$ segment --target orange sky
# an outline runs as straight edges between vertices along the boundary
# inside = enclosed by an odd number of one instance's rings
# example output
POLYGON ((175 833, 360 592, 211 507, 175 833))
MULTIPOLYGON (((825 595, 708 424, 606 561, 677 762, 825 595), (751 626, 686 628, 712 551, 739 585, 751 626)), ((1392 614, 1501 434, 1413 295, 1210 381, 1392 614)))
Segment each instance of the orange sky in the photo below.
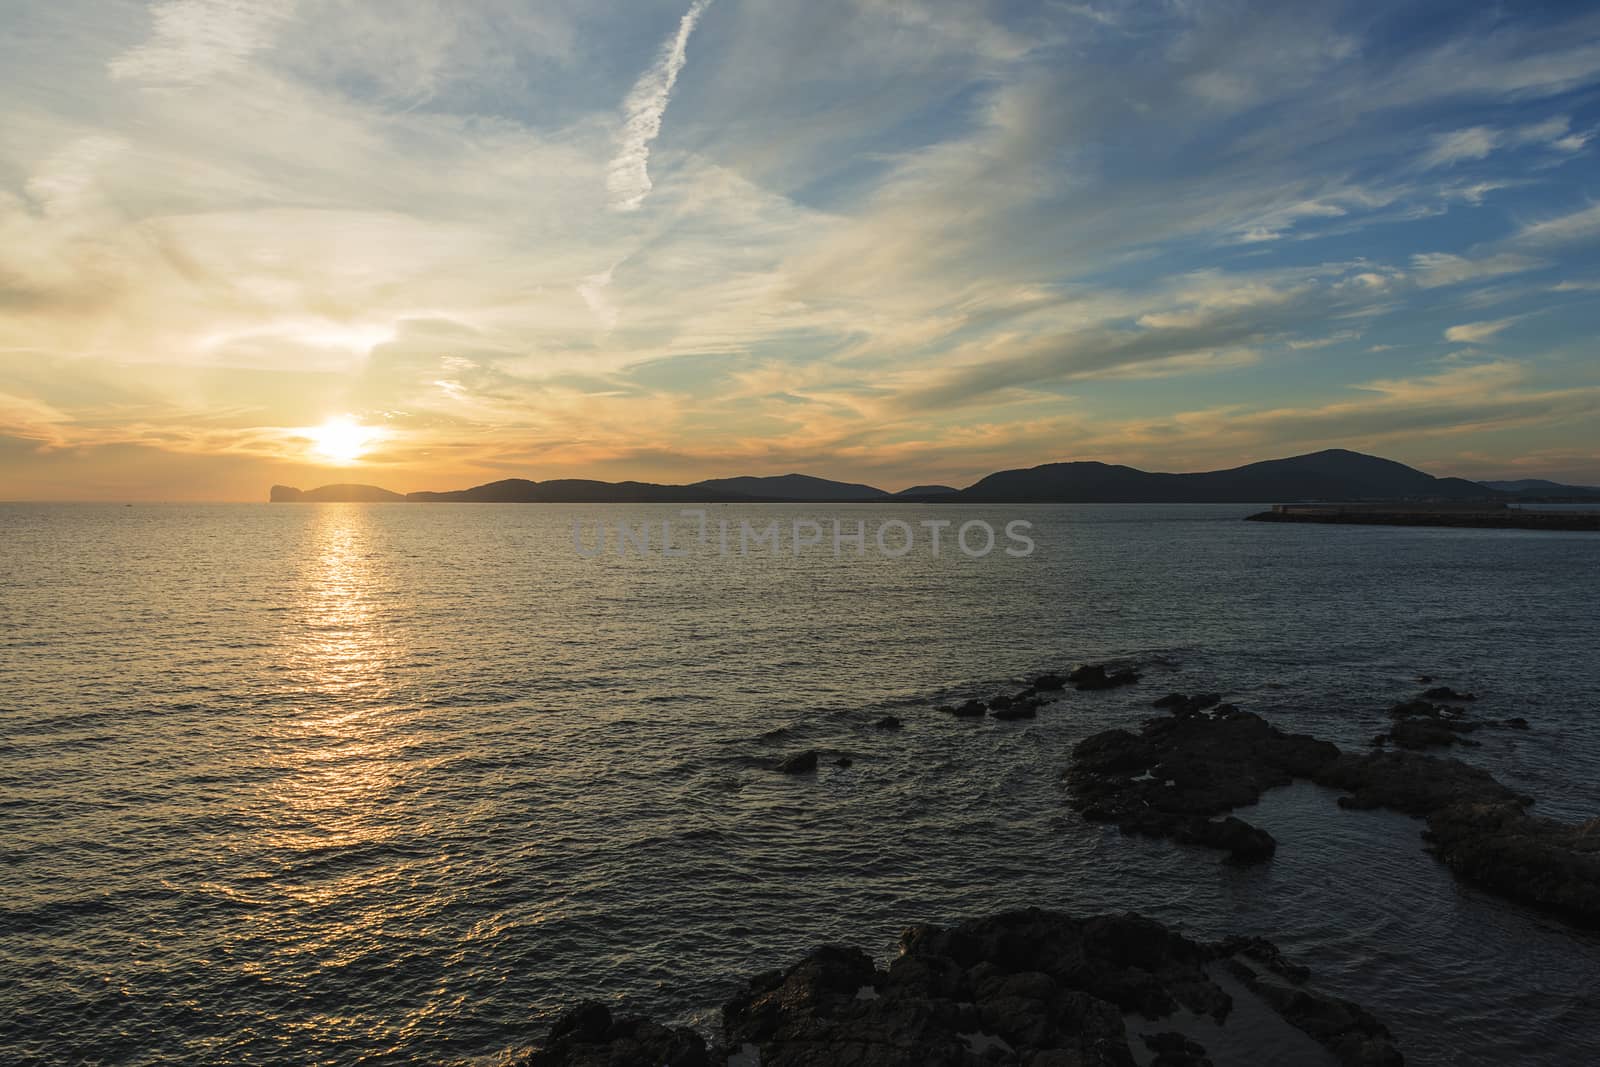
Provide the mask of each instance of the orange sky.
POLYGON ((1355 19, 1321 8, 1289 18, 1200 4, 1121 9, 849 0, 823 5, 650 0, 628 5, 406 4, 280 3, 23 1, 0 39, 0 499, 264 500, 270 484, 374 483, 396 490, 459 488, 507 476, 664 480, 797 471, 896 489, 922 483, 966 484, 996 469, 1083 458, 1182 472, 1340 446, 1383 455, 1441 474, 1600 483, 1600 205, 1596 205, 1600 15, 1508 9, 1489 35, 1467 17, 1390 23, 1381 4, 1355 19), (317 450, 319 427, 342 418, 366 436, 343 463, 317 450))

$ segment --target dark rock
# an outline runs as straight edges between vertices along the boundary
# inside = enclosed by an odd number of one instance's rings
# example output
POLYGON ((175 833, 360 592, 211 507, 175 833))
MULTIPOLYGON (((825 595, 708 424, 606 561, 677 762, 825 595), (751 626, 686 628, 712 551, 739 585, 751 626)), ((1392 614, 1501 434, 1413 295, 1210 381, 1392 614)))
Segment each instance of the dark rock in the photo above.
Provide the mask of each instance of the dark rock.
MULTIPOLYGON (((1346 793, 1338 803, 1351 808, 1383 807, 1426 819, 1429 847, 1456 875, 1482 887, 1585 924, 1600 925, 1600 820, 1576 827, 1526 815, 1531 800, 1503 786, 1488 772, 1461 762, 1396 750, 1348 756, 1326 741, 1284 733, 1253 714, 1235 711, 1193 712, 1187 704, 1169 716, 1148 721, 1138 734, 1116 729, 1094 735, 1076 745, 1067 779, 1071 805, 1088 820, 1114 823, 1125 833, 1164 837, 1177 842, 1227 850, 1232 863, 1258 862, 1274 854, 1272 836, 1236 818, 1213 819, 1257 800, 1263 791, 1303 777, 1346 793)), ((1460 721, 1434 706, 1406 709, 1390 734, 1400 746, 1421 744, 1436 734, 1454 739, 1481 724, 1460 721)))
POLYGON ((1175 1030, 1146 1036, 1143 1040, 1146 1047, 1156 1054, 1149 1067, 1212 1067, 1212 1061, 1207 1057, 1205 1048, 1175 1030))
POLYGON ((1235 961, 1230 970, 1250 991, 1260 997, 1287 1021, 1310 1036, 1330 1051, 1347 1067, 1402 1067, 1405 1059, 1394 1044, 1390 1031, 1372 1015, 1355 1003, 1337 998, 1319 995, 1300 988, 1292 988, 1260 978, 1251 968, 1235 961))
MULTIPOLYGON (((1031 908, 947 927, 914 926, 901 937, 901 955, 881 972, 857 949, 820 948, 786 971, 759 976, 723 1007, 725 1047, 756 1046, 763 1067, 979 1067, 984 1063, 1133 1067, 1124 1012, 1160 1020, 1181 1009, 1225 1022, 1233 1007, 1232 998, 1212 979, 1209 969, 1247 950, 1276 960, 1276 949, 1260 939, 1237 939, 1214 946, 1192 941, 1149 919, 1130 914, 1081 919, 1031 908), (1004 1055, 975 1053, 962 1035, 987 1034, 1010 1049, 1004 1055)), ((1167 1064, 1203 1064, 1204 1048, 1175 1033, 1161 1033, 1145 1042, 1167 1064)), ((1345 1032, 1324 1025, 1322 1033, 1336 1042, 1345 1032)))
POLYGON ((1110 672, 1102 665, 1088 665, 1078 667, 1069 673, 1067 680, 1081 691, 1103 690, 1133 684, 1140 680, 1140 675, 1130 669, 1120 669, 1110 672))
POLYGON ((991 701, 992 715, 998 720, 1007 721, 1036 718, 1037 710, 1043 703, 1036 698, 1025 700, 1009 701, 1004 705, 998 706, 991 701))
POLYGON ((1453 803, 1476 800, 1525 806, 1532 801, 1502 786, 1489 772, 1455 760, 1403 752, 1385 752, 1360 755, 1343 754, 1307 776, 1315 782, 1350 794, 1339 799, 1340 806, 1357 809, 1384 808, 1424 817, 1453 803))
POLYGON ((564 1013, 551 1028, 549 1035, 552 1040, 567 1038, 575 1041, 591 1043, 603 1041, 612 1024, 612 1017, 608 1008, 602 1003, 595 1001, 585 1001, 564 1013))
POLYGON ((960 705, 949 709, 956 717, 965 718, 981 717, 987 713, 987 707, 983 702, 976 700, 968 700, 960 705))
POLYGON ((817 769, 818 761, 818 753, 814 750, 810 750, 787 757, 778 763, 777 768, 780 772, 788 774, 797 774, 813 772, 817 769))
POLYGON ((1065 682, 1059 675, 1052 673, 1046 673, 1035 678, 1031 683, 1032 688, 1043 691, 1054 691, 1063 689, 1065 682))
POLYGON ((1441 686, 1426 690, 1421 696, 1425 699, 1435 701, 1445 701, 1464 702, 1476 700, 1476 695, 1468 693, 1459 693, 1447 686, 1441 686))
POLYGON ((1478 886, 1591 927, 1600 927, 1600 818, 1575 826, 1525 814, 1522 803, 1487 801, 1450 804, 1428 815, 1426 835, 1431 851, 1457 875, 1478 886))
POLYGON ((1388 734, 1380 736, 1403 748, 1415 750, 1452 744, 1474 746, 1478 743, 1463 736, 1463 734, 1477 728, 1478 724, 1426 718, 1407 718, 1397 723, 1388 734))
POLYGON ((853 766, 853 758, 846 756, 841 756, 834 760, 835 767, 844 768, 848 768, 853 766))
POLYGON ((1397 719, 1416 716, 1438 717, 1440 713, 1439 707, 1429 701, 1421 699, 1413 699, 1392 706, 1389 711, 1390 717, 1397 719))
POLYGON ((903 724, 899 718, 891 714, 886 715, 879 719, 873 724, 875 728, 889 730, 901 728, 903 724))
POLYGON ((1197 845, 1228 851, 1228 862, 1242 865, 1267 860, 1276 850, 1276 841, 1269 833, 1230 815, 1216 821, 1197 817, 1178 823, 1171 837, 1180 843, 1197 845))
POLYGON ((991 711, 1002 710, 1010 707, 1012 703, 1012 697, 1002 694, 991 698, 988 702, 988 706, 991 711))
POLYGON ((1527 730, 1531 729, 1529 722, 1524 718, 1519 716, 1505 719, 1501 721, 1500 725, 1506 728, 1522 730, 1527 730))
MULTIPOLYGON (((1181 1010, 1226 1025, 1235 1001, 1212 977, 1218 966, 1230 970, 1268 1008, 1314 1037, 1350 1065, 1399 1063, 1385 1029, 1360 1007, 1259 977, 1254 965, 1304 981, 1304 970, 1286 962, 1268 940, 1240 937, 1213 944, 1193 941, 1153 920, 1133 914, 1081 918, 1029 908, 945 927, 917 925, 903 931, 900 955, 884 971, 857 948, 833 945, 816 948, 788 969, 757 974, 722 1007, 722 1049, 755 1047, 763 1067, 980 1067, 995 1062, 1050 1067, 1134 1067, 1125 1015, 1163 1021, 1181 1010), (968 1040, 976 1033, 992 1039, 994 1047, 980 1054, 968 1040)), ((634 1018, 614 1019, 603 1003, 587 1002, 564 1014, 541 1044, 519 1063, 524 1067, 702 1067, 725 1062, 726 1052, 709 1055, 699 1035, 634 1018)), ((1170 1028, 1144 1038, 1144 1045, 1164 1067, 1200 1067, 1208 1063, 1204 1047, 1170 1028)))
POLYGON ((690 1029, 672 1029, 638 1018, 613 1019, 609 1010, 601 1003, 590 1001, 581 1004, 564 1014, 551 1029, 544 1042, 520 1062, 525 1067, 710 1067, 711 1062, 704 1040, 690 1029))
POLYGON ((1150 720, 1138 734, 1113 729, 1093 736, 1076 745, 1067 779, 1072 806, 1089 820, 1115 823, 1122 831, 1228 850, 1232 862, 1247 863, 1269 858, 1276 846, 1270 835, 1236 818, 1213 823, 1209 818, 1258 801, 1262 791, 1308 775, 1340 756, 1337 747, 1309 736, 1285 734, 1256 715, 1237 711, 1210 715, 1184 707, 1172 716, 1150 720))
MULTIPOLYGON (((1172 710, 1176 714, 1190 714, 1219 706, 1221 700, 1220 694, 1206 693, 1190 696, 1174 692, 1155 701, 1153 707, 1172 710)), ((1228 711, 1238 710, 1235 704, 1220 705, 1228 711)))
POLYGON ((1302 984, 1309 979, 1309 970, 1304 966, 1295 964, 1285 958, 1273 943, 1263 938, 1234 936, 1226 939, 1218 945, 1219 950, 1235 958, 1242 957, 1260 965, 1295 984, 1302 984))
POLYGON ((1382 734, 1373 740, 1379 744, 1392 742, 1401 747, 1414 750, 1452 744, 1473 746, 1478 743, 1460 735, 1478 730, 1486 724, 1473 720, 1466 719, 1462 708, 1437 705, 1425 699, 1414 699, 1392 706, 1388 714, 1398 721, 1388 734, 1382 734))
POLYGON ((1384 807, 1427 819, 1425 836, 1431 851, 1459 877, 1488 890, 1589 926, 1600 926, 1600 819, 1574 826, 1528 815, 1524 810, 1533 801, 1503 786, 1488 772, 1452 759, 1393 752, 1341 757, 1318 772, 1313 780, 1349 792, 1338 803, 1349 808, 1384 807))

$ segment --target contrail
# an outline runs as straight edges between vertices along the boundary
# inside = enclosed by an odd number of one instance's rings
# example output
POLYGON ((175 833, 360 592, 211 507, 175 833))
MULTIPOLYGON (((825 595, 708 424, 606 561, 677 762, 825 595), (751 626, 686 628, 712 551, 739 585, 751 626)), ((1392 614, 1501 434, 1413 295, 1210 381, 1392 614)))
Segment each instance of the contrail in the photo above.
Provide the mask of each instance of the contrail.
POLYGON ((701 16, 711 0, 695 0, 681 20, 675 36, 664 43, 656 61, 637 81, 623 103, 624 122, 617 136, 617 150, 608 167, 607 186, 612 210, 636 211, 652 188, 647 168, 650 146, 660 132, 661 119, 676 80, 685 62, 687 42, 701 16))

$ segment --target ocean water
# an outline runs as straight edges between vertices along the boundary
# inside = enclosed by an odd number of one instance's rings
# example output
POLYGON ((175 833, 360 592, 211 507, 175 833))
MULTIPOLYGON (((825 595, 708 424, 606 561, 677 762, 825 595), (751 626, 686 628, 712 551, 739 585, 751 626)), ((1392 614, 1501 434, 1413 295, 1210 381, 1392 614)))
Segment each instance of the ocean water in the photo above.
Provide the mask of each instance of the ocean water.
POLYGON ((0 1058, 8 1063, 495 1063, 526 1047, 563 1007, 585 996, 709 1029, 744 975, 786 963, 819 941, 846 940, 888 958, 902 927, 1032 904, 1090 913, 1140 909, 1205 937, 1258 932, 1313 969, 1318 987, 1359 1000, 1390 1024, 1412 1064, 1586 1062, 1600 1029, 1600 938, 1460 885, 1422 850, 1419 822, 1386 812, 1348 813, 1310 784, 1278 791, 1244 814, 1280 839, 1273 862, 1239 871, 1202 852, 1087 826, 1067 809, 1061 779, 1072 743, 1104 727, 1137 723, 1165 691, 1214 689, 1281 724, 1357 747, 1385 726, 1387 706, 1418 691, 1417 675, 1479 693, 1481 717, 1527 716, 1533 731, 1480 733, 1484 746, 1456 752, 1538 798, 1535 810, 1570 820, 1600 815, 1600 536, 1576 533, 1250 524, 1248 506, 713 507, 711 519, 780 519, 1032 521, 1032 556, 942 554, 744 557, 699 548, 683 558, 582 558, 572 546, 572 523, 661 521, 676 507, 513 505, 0 506, 0 515, 0 1058), (955 721, 929 705, 1016 686, 1033 671, 1109 659, 1137 662, 1146 679, 1131 690, 1066 694, 1033 722, 955 721), (813 746, 825 754, 816 776, 777 775, 774 760, 813 746), (894 734, 870 727, 886 711, 906 721, 894 734))

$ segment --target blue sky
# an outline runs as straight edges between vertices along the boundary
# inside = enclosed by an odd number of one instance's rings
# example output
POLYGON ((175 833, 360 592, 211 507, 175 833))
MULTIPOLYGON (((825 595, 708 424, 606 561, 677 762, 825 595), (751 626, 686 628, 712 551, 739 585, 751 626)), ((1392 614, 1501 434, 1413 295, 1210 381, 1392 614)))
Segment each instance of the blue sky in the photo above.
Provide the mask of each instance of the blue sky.
POLYGON ((993 469, 1091 457, 1160 470, 1206 469, 1337 445, 1377 452, 1440 474, 1600 482, 1600 179, 1600 12, 1586 5, 1069 3, 879 0, 561 3, 395 0, 11 0, 0 48, 0 498, 261 498, 266 484, 360 480, 403 489, 452 487, 504 476, 685 479, 796 470, 881 484, 966 483, 993 469), (331 419, 350 447, 326 448, 331 419))

